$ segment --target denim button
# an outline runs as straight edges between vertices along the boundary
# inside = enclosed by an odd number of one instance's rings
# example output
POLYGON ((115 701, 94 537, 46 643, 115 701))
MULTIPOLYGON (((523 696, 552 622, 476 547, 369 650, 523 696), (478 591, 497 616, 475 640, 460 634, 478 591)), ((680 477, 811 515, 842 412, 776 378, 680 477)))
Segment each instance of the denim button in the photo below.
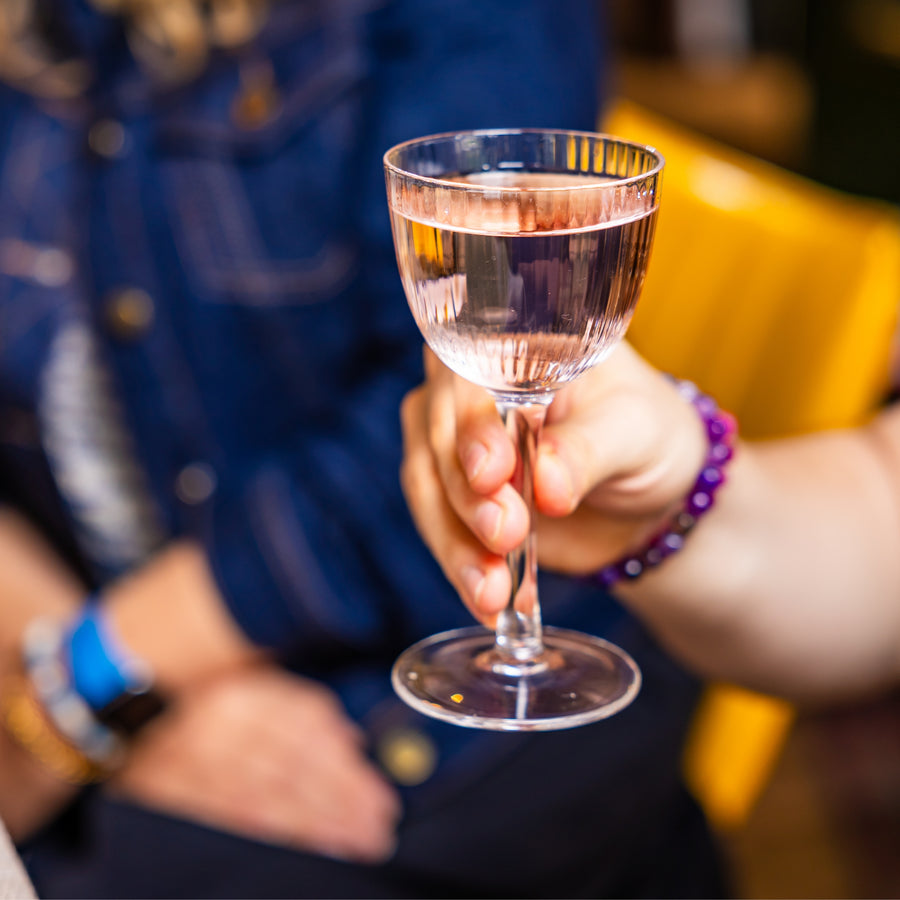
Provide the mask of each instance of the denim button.
POLYGON ((188 505, 198 505, 206 501, 214 493, 217 483, 216 472, 210 464, 202 461, 195 461, 184 466, 179 472, 175 480, 175 493, 179 500, 188 505))
POLYGON ((104 316, 107 328, 114 337, 123 341, 132 341, 144 336, 151 327, 155 313, 153 299, 144 291, 133 286, 114 290, 106 300, 104 316))
POLYGON ((243 130, 248 131, 259 129, 273 121, 281 112, 282 100, 270 66, 266 65, 259 65, 242 72, 241 85, 231 105, 230 113, 233 123, 243 130))
POLYGON ((412 728, 403 728, 390 731, 383 735, 377 743, 376 755, 385 771, 399 784, 410 786, 421 784, 431 776, 436 768, 438 756, 435 742, 422 731, 412 728))
POLYGON ((88 130, 88 144, 93 153, 102 158, 109 160, 119 159, 127 153, 128 147, 128 133, 122 123, 114 119, 98 119, 88 130))

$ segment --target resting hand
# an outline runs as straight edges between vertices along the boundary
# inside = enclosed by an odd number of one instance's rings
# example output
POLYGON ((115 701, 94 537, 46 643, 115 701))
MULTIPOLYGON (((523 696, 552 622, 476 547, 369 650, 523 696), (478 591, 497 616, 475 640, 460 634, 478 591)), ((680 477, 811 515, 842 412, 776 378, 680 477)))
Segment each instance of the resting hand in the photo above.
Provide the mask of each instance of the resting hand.
POLYGON ((269 664, 227 674, 180 697, 176 705, 141 734, 128 765, 109 786, 144 805, 254 839, 358 862, 379 862, 391 855, 400 805, 393 790, 364 756, 361 733, 345 715, 335 695, 317 683, 291 675, 269 664))
MULTIPOLYGON (((608 359, 560 391, 550 407, 539 448, 535 479, 540 564, 561 571, 580 574, 593 571, 650 537, 686 494, 701 466, 707 446, 697 414, 668 381, 645 362, 626 344, 620 345, 608 359)), ((474 615, 490 625, 507 601, 510 582, 503 556, 523 541, 529 525, 525 505, 509 483, 516 463, 515 449, 488 394, 454 375, 426 350, 426 382, 405 398, 402 413, 405 447, 402 478, 405 495, 422 536, 474 615)))

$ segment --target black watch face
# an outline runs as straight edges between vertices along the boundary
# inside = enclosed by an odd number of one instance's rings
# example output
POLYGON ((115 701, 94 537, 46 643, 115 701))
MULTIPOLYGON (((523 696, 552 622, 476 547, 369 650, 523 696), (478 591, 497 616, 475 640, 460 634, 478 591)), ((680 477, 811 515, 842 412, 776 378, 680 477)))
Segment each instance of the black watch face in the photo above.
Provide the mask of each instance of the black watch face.
POLYGON ((138 693, 124 693, 96 712, 96 717, 100 722, 113 730, 131 735, 136 732, 151 719, 163 711, 165 707, 165 701, 156 692, 149 690, 138 693))

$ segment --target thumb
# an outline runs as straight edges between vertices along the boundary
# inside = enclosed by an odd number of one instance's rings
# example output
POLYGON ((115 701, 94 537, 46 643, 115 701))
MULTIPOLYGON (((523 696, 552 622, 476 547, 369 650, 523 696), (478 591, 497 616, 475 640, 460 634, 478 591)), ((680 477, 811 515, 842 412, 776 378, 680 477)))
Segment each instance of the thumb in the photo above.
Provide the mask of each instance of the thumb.
POLYGON ((690 404, 684 401, 670 381, 638 357, 626 344, 622 349, 560 393, 560 406, 553 405, 540 445, 535 478, 535 497, 538 511, 551 517, 567 516, 587 499, 591 506, 608 513, 652 514, 666 508, 688 490, 706 454, 706 439, 702 424, 690 404))

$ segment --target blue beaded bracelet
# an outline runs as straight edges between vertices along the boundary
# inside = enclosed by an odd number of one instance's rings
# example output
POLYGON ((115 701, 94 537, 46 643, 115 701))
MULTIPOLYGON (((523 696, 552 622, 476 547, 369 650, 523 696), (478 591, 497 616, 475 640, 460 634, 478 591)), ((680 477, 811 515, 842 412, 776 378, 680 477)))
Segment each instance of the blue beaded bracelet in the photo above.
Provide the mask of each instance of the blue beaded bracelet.
POLYGON ((39 619, 32 622, 25 631, 22 650, 24 666, 33 691, 49 721, 62 738, 90 763, 91 771, 84 781, 97 780, 115 771, 124 760, 125 746, 122 737, 100 722, 88 702, 76 689, 66 657, 66 627, 52 619, 39 619))
POLYGON ((704 394, 690 381, 674 381, 678 393, 695 408, 704 424, 708 441, 708 452, 703 466, 687 496, 681 509, 663 530, 654 535, 642 549, 628 554, 598 571, 594 577, 602 587, 609 588, 623 580, 633 580, 641 576, 646 570, 654 568, 683 547, 686 537, 702 517, 713 508, 717 492, 725 482, 725 467, 732 457, 737 430, 735 418, 719 408, 712 398, 704 394))
POLYGON ((109 622, 105 608, 96 597, 90 597, 68 631, 65 649, 74 689, 90 707, 99 723, 120 734, 131 735, 165 708, 166 701, 153 687, 153 677, 148 665, 128 652, 119 642, 109 622))

